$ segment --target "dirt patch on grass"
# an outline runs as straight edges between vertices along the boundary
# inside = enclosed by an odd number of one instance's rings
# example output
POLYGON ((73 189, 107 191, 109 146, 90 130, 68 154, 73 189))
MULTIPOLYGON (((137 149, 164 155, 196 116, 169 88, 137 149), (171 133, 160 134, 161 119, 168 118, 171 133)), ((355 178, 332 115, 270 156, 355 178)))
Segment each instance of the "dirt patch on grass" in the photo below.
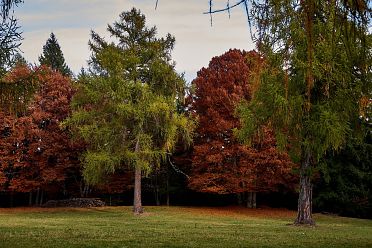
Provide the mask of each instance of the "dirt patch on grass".
MULTIPOLYGON (((250 209, 242 207, 234 206, 230 206, 228 207, 170 207, 164 208, 172 212, 181 213, 189 213, 193 215, 207 216, 232 217, 252 217, 273 219, 290 218, 294 219, 296 215, 295 211, 284 209, 262 208, 254 209, 250 209)), ((62 207, 56 208, 26 207, 8 208, 4 208, 0 209, 0 213, 19 213, 52 212, 50 213, 59 212, 79 212, 100 211, 127 212, 131 212, 131 207, 127 206, 117 207, 113 207, 108 206, 104 207, 80 208, 72 208, 62 207)), ((162 207, 148 206, 144 213, 139 216, 146 217, 151 215, 156 214, 156 209, 159 208, 165 209, 162 207)))
POLYGON ((79 208, 61 207, 55 208, 37 207, 18 207, 14 208, 0 208, 0 214, 3 213, 26 213, 31 212, 29 213, 42 212, 62 212, 66 211, 77 212, 84 212, 91 211, 104 210, 112 208, 113 207, 101 207, 83 208, 79 208))

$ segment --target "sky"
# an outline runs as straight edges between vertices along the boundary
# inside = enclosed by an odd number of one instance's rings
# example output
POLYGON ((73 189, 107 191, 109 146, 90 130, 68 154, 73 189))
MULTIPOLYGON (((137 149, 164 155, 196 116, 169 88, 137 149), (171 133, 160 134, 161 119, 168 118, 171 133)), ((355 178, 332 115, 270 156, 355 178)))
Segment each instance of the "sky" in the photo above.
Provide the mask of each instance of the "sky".
MULTIPOLYGON (((88 43, 92 29, 104 37, 109 38, 109 34, 106 30, 107 26, 117 20, 120 13, 124 11, 129 11, 133 6, 139 9, 145 14, 148 26, 156 26, 158 30, 158 36, 162 37, 169 33, 176 37, 176 44, 172 56, 176 64, 176 70, 180 73, 184 72, 186 78, 189 82, 196 77, 196 72, 203 67, 207 67, 212 57, 220 55, 232 48, 248 50, 254 49, 254 45, 250 37, 249 28, 244 10, 238 7, 232 11, 230 19, 227 12, 213 15, 213 26, 210 22, 210 16, 202 13, 209 10, 209 0, 159 0, 157 9, 155 10, 156 0, 60 0, 56 1, 46 0, 26 0, 14 11, 22 29, 24 38, 21 49, 26 60, 31 63, 37 63, 43 47, 51 32, 56 35, 67 63, 74 73, 78 73, 82 67, 86 67, 90 54, 88 43)), ((224 8, 227 0, 214 0, 214 8, 224 8)))

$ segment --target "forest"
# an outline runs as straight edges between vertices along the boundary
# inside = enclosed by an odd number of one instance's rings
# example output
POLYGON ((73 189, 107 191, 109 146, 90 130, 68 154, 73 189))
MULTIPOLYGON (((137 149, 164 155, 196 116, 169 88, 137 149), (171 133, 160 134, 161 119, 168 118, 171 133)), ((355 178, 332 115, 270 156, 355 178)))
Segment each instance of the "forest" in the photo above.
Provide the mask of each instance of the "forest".
POLYGON ((37 64, 31 64, 24 59, 19 47, 22 42, 22 34, 12 11, 23 2, 18 0, 1 2, 0 57, 0 207, 42 206, 51 200, 63 200, 77 198, 99 198, 109 206, 132 205, 134 214, 142 214, 145 206, 161 205, 194 206, 226 206, 239 205, 249 208, 286 208, 298 211, 295 223, 314 225, 313 212, 329 213, 360 218, 372 218, 372 64, 371 1, 318 1, 314 0, 294 1, 227 1, 227 9, 213 9, 212 2, 206 14, 210 14, 212 23, 214 14, 240 7, 246 12, 256 46, 256 50, 246 51, 233 48, 212 58, 207 67, 200 68, 195 79, 190 84, 175 69, 172 53, 177 38, 170 34, 159 38, 156 26, 149 26, 144 14, 136 8, 122 12, 112 24, 108 24, 106 34, 101 34, 93 30, 89 38, 90 56, 88 66, 75 75, 67 64, 57 38, 53 31, 46 41, 37 64))

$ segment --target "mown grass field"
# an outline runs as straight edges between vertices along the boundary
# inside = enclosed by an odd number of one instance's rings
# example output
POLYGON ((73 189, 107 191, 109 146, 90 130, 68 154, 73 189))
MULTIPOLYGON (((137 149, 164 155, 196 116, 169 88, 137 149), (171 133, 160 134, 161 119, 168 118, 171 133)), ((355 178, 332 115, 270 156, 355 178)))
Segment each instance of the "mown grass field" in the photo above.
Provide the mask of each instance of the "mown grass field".
POLYGON ((38 209, 34 208, 0 209, 0 247, 7 247, 11 248, 24 247, 372 247, 372 220, 366 220, 318 215, 314 215, 318 225, 314 228, 290 226, 295 216, 295 212, 284 210, 251 210, 240 208, 196 208, 174 207, 146 207, 144 216, 133 216, 130 207, 106 207, 104 208, 80 209, 38 209))

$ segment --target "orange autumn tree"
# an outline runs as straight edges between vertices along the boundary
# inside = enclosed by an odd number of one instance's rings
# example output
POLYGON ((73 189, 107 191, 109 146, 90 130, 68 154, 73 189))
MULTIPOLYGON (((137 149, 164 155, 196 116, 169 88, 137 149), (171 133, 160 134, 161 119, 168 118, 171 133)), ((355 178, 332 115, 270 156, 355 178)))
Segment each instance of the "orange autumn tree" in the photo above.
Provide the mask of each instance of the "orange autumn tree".
POLYGON ((66 180, 74 180, 69 177, 76 177, 79 181, 80 171, 77 153, 83 148, 82 144, 71 142, 69 131, 60 129, 60 122, 70 114, 70 103, 73 91, 70 79, 45 67, 31 69, 25 68, 16 68, 5 77, 5 81, 9 84, 31 84, 36 85, 36 91, 24 110, 18 113, 10 112, 4 106, 0 112, 1 119, 0 124, 0 186, 2 190, 9 192, 30 192, 30 199, 32 199, 32 193, 36 192, 35 203, 41 203, 43 193, 54 192, 63 192, 66 188, 66 180))
POLYGON ((192 155, 191 176, 189 180, 189 187, 195 191, 222 194, 238 194, 249 207, 256 207, 256 192, 275 191, 282 185, 286 185, 291 181, 293 165, 289 160, 288 155, 277 150, 273 133, 270 128, 265 128, 263 133, 255 139, 251 147, 239 143, 232 131, 239 126, 239 120, 234 114, 237 104, 243 100, 250 101, 257 84, 256 79, 260 69, 263 64, 263 59, 254 51, 247 52, 238 50, 230 50, 221 56, 212 58, 208 68, 202 68, 193 82, 194 91, 190 111, 198 116, 199 122, 192 155))

